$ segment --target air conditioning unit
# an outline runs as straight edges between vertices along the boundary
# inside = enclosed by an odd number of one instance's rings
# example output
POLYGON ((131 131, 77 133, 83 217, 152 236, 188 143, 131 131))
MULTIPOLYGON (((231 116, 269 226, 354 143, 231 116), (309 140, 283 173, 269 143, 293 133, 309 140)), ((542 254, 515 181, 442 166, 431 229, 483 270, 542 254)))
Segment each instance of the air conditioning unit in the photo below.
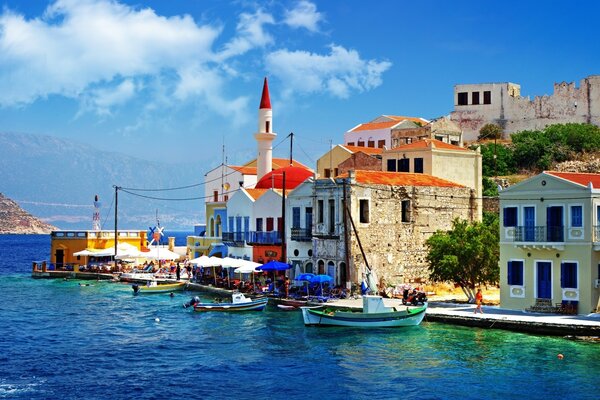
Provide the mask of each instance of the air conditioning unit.
POLYGON ((594 282, 594 287, 596 288, 600 288, 600 279, 596 279, 594 282))

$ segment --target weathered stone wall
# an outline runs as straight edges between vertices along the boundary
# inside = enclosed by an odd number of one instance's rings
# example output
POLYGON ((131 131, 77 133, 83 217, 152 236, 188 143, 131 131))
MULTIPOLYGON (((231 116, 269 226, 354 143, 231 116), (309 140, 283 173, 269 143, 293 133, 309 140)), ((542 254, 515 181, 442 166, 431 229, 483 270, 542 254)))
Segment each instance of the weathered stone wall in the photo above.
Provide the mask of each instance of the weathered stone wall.
MULTIPOLYGON (((469 219, 471 211, 470 188, 421 187, 393 187, 378 185, 353 185, 351 189, 351 213, 370 267, 375 270, 379 278, 384 278, 389 285, 416 279, 427 280, 429 275, 426 261, 427 249, 425 241, 438 230, 450 230, 454 218, 469 219), (370 213, 369 223, 359 223, 359 203, 360 199, 370 199, 369 209, 370 213), (402 222, 402 200, 411 200, 409 222, 402 222)), ((356 236, 352 233, 350 242, 351 254, 350 268, 353 282, 361 282, 364 263, 356 236)))
POLYGON ((520 86, 510 83, 463 85, 455 85, 455 107, 450 116, 463 130, 465 140, 476 140, 480 130, 486 123, 496 123, 503 128, 505 137, 512 133, 524 130, 539 130, 550 124, 565 123, 589 123, 600 125, 600 75, 594 75, 581 80, 579 88, 573 83, 555 83, 553 95, 536 96, 533 100, 520 96, 520 92, 513 89, 520 86), (471 93, 476 92, 484 93, 482 91, 491 91, 491 104, 471 104, 471 93), (469 105, 458 105, 457 97, 460 92, 469 92, 469 105))
POLYGON ((341 175, 346 173, 350 170, 359 170, 382 171, 382 163, 381 159, 361 152, 358 152, 353 154, 346 160, 342 162, 338 166, 338 174, 341 175))

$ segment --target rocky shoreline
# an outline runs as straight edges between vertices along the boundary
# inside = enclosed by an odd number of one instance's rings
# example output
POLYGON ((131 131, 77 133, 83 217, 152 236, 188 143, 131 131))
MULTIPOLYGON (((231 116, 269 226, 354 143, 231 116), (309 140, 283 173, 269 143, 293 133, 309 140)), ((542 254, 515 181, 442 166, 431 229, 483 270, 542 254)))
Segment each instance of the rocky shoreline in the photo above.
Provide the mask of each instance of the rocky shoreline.
POLYGON ((53 230, 57 230, 57 228, 49 224, 42 221, 24 210, 14 201, 0 193, 0 234, 48 234, 53 230))

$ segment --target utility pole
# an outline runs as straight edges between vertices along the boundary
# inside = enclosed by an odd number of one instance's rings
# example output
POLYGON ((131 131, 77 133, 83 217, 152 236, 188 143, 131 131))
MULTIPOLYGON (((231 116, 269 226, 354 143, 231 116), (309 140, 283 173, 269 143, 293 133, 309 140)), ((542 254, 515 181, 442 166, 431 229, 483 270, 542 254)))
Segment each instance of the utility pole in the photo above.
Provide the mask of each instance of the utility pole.
POLYGON ((347 204, 346 185, 346 181, 344 178, 343 183, 343 196, 342 200, 343 212, 344 241, 345 249, 345 262, 344 279, 346 283, 346 287, 349 291, 351 289, 350 270, 350 254, 349 235, 347 223, 347 217, 346 210, 347 204))
POLYGON ((115 204, 114 225, 114 264, 116 268, 117 247, 118 243, 118 190, 122 188, 114 184, 115 194, 115 204))
POLYGON ((289 136, 290 136, 290 158, 289 162, 290 166, 293 165, 293 140, 294 134, 292 131, 289 136))
POLYGON ((281 258, 281 262, 287 263, 286 244, 286 209, 285 205, 286 195, 286 174, 283 170, 282 187, 282 233, 281 231, 282 236, 281 241, 282 245, 281 258))

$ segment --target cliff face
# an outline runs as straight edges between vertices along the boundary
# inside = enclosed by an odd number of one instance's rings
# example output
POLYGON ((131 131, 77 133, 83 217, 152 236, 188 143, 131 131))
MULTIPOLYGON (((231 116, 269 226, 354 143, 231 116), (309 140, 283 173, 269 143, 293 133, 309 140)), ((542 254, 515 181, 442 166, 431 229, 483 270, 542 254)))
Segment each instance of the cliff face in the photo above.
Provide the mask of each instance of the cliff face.
POLYGON ((53 230, 57 230, 57 228, 42 221, 23 210, 17 203, 0 193, 0 234, 48 234, 53 230))

